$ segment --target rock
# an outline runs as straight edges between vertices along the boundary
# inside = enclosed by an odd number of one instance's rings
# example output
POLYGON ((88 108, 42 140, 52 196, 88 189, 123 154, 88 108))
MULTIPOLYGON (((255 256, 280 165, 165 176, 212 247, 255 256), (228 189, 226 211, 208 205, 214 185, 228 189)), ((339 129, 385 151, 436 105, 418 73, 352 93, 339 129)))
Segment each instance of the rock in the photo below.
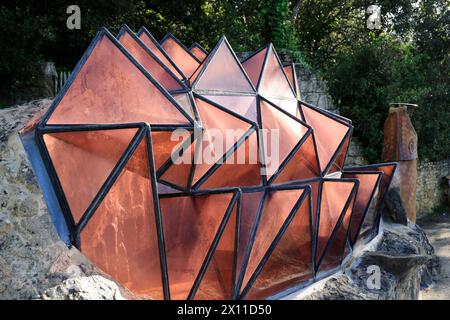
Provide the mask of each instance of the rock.
POLYGON ((434 251, 422 229, 414 224, 410 223, 406 226, 392 223, 384 223, 382 233, 369 243, 361 247, 356 247, 352 257, 345 263, 340 271, 298 292, 288 295, 286 299, 328 300, 332 299, 347 300, 376 300, 381 299, 385 300, 398 299, 418 299, 420 289, 428 284, 431 274, 435 273, 438 266, 434 251), (371 282, 375 271, 379 276, 379 284, 371 282))
POLYGON ((407 220, 408 220, 406 211, 404 207, 402 199, 400 193, 400 189, 397 187, 393 187, 388 190, 385 197, 383 209, 382 214, 384 219, 391 222, 398 223, 403 225, 407 225, 407 220))
POLYGON ((75 248, 69 249, 59 238, 54 228, 38 185, 17 132, 30 120, 41 115, 50 106, 51 100, 45 99, 22 105, 0 110, 0 271, 0 299, 71 298, 82 298, 115 299, 121 297, 134 298, 125 288, 111 282, 109 278, 93 265, 75 248))
POLYGON ((91 276, 87 277, 83 277, 73 278, 65 280, 60 284, 54 287, 45 290, 40 298, 44 300, 122 300, 126 299, 122 296, 117 284, 101 276, 91 276))

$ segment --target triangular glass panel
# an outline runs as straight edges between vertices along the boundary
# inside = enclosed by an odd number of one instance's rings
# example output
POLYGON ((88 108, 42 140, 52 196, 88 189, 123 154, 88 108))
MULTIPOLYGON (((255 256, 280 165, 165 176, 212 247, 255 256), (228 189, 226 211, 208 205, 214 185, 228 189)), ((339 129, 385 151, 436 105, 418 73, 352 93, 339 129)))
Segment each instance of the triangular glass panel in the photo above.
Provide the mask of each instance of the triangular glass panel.
POLYGON ((163 223, 166 255, 171 299, 187 299, 215 237, 219 229, 221 223, 233 197, 233 193, 219 193, 189 196, 185 195, 170 197, 165 197, 161 194, 160 201, 161 212, 163 223))
POLYGON ((257 89, 259 93, 268 96, 281 97, 286 98, 290 98, 295 99, 296 97, 291 87, 288 79, 284 72, 283 68, 273 47, 274 46, 269 46, 268 53, 265 64, 263 68, 261 79, 259 85, 257 89))
POLYGON ((168 67, 170 71, 171 71, 181 80, 186 79, 186 78, 170 58, 164 50, 156 40, 151 34, 145 27, 141 27, 138 32, 138 36, 141 40, 148 48, 151 51, 159 58, 162 63, 168 67))
POLYGON ((125 167, 83 230, 80 235, 82 253, 104 271, 139 297, 151 299, 163 299, 163 290, 157 227, 153 195, 155 191, 151 181, 154 177, 150 170, 148 158, 144 157, 147 153, 147 144, 144 138, 125 167))
POLYGON ((164 38, 160 43, 161 46, 170 58, 175 64, 179 68, 186 78, 190 78, 190 77, 194 72, 200 64, 196 57, 177 39, 171 34, 167 34, 164 38))
POLYGON ((316 149, 315 149, 312 132, 311 132, 292 157, 287 163, 281 171, 279 175, 274 179, 273 183, 277 184, 285 182, 290 182, 313 178, 320 176, 320 168, 317 159, 316 149))
POLYGON ((228 300, 233 298, 235 282, 234 276, 235 272, 235 259, 237 234, 238 210, 238 206, 235 204, 226 224, 225 228, 215 249, 199 287, 195 295, 195 300, 228 300))
POLYGON ((260 102, 262 125, 263 132, 262 133, 262 137, 264 149, 265 163, 265 173, 268 179, 278 171, 281 164, 289 155, 299 143, 308 130, 300 121, 284 113, 263 99, 261 99, 260 102))
POLYGON ((258 86, 260 77, 264 62, 268 49, 268 47, 265 47, 246 59, 242 62, 242 65, 248 76, 255 88, 259 87, 258 86))
POLYGON ((141 65, 168 91, 187 89, 171 71, 157 58, 135 34, 125 27, 122 27, 117 38, 122 45, 126 48, 141 65))
POLYGON ((195 90, 206 91, 233 92, 234 93, 238 92, 253 93, 255 92, 251 83, 227 41, 223 36, 206 60, 204 64, 202 72, 196 78, 193 87, 195 90))
POLYGON ((305 120, 305 122, 313 128, 320 163, 322 172, 325 172, 331 165, 330 163, 335 155, 339 152, 346 136, 352 128, 350 124, 339 121, 335 118, 331 117, 317 109, 301 103, 301 107, 305 120))
POLYGON ((127 148, 131 142, 137 131, 136 127, 127 129, 84 131, 61 132, 44 134, 43 139, 48 152, 66 198, 74 220, 76 224, 80 219, 127 148))
POLYGON ((258 274, 244 299, 260 300, 266 299, 286 290, 303 284, 313 279, 312 258, 312 242, 310 210, 310 197, 306 196, 279 240, 274 245, 273 250, 269 250, 265 255, 269 254, 269 258, 263 265, 261 270, 258 274))
POLYGON ((192 121, 189 116, 182 113, 182 109, 169 94, 137 61, 125 54, 126 50, 115 38, 106 31, 102 31, 97 36, 89 50, 87 51, 69 80, 67 86, 54 101, 54 109, 47 124, 114 124, 123 123, 146 122, 152 125, 160 124, 169 125, 190 125, 192 121))

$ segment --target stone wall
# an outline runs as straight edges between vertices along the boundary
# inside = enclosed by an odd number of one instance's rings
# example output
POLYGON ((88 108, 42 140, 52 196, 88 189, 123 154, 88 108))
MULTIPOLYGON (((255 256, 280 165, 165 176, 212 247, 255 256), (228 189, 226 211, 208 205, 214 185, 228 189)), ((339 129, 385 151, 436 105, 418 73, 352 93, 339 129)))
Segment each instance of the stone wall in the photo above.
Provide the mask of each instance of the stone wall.
POLYGON ((417 186, 417 214, 419 217, 431 213, 435 207, 444 205, 449 206, 449 201, 444 193, 445 191, 444 177, 450 175, 450 159, 445 160, 434 162, 430 162, 422 161, 418 163, 417 186))

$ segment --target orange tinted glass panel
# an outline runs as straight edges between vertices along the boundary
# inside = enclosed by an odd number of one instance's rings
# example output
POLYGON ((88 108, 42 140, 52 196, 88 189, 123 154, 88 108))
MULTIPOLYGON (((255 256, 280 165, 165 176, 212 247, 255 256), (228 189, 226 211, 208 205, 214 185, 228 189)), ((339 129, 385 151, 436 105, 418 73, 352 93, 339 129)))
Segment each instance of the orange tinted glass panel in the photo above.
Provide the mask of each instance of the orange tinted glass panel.
POLYGON ((189 99, 189 95, 186 93, 180 93, 178 94, 172 94, 172 95, 175 100, 184 110, 192 119, 195 119, 195 116, 192 107, 191 100, 189 99))
POLYGON ((235 281, 233 277, 235 265, 236 226, 238 216, 237 213, 237 206, 236 204, 229 219, 219 242, 217 246, 196 294, 195 299, 205 300, 222 299, 220 300, 231 299, 234 281, 235 281))
MULTIPOLYGON (((162 174, 161 179, 165 181, 181 187, 183 188, 187 188, 189 180, 190 175, 194 161, 194 153, 196 142, 192 142, 186 149, 183 154, 179 159, 177 163, 173 164, 162 174)), ((175 156, 176 159, 176 153, 175 156)))
POLYGON ((175 75, 171 72, 163 68, 159 61, 155 59, 145 50, 145 46, 138 38, 134 38, 128 31, 125 31, 118 40, 149 73, 167 90, 177 90, 182 89, 182 87, 175 75))
POLYGON ((336 226, 354 185, 354 182, 345 182, 336 180, 334 181, 324 181, 322 184, 322 196, 320 206, 319 222, 318 229, 317 250, 316 263, 324 253, 325 247, 332 233, 336 226))
POLYGON ((307 128, 299 122, 280 111, 263 100, 261 100, 260 103, 261 108, 262 128, 267 130, 267 132, 263 132, 262 136, 264 147, 264 154, 266 157, 266 174, 269 179, 278 169, 280 165, 299 142, 307 131, 307 128))
POLYGON ((264 299, 284 290, 288 289, 312 279, 312 248, 310 216, 310 207, 309 196, 303 202, 278 243, 268 259, 246 297, 246 299, 264 299))
POLYGON ((339 266, 342 262, 348 237, 348 231, 349 223, 351 219, 353 206, 355 198, 353 197, 346 211, 345 211, 343 219, 336 232, 334 239, 330 240, 331 242, 326 252, 324 252, 324 256, 319 266, 318 272, 321 272, 335 268, 339 266))
POLYGON ((171 71, 180 79, 184 78, 183 77, 174 66, 172 61, 169 60, 162 52, 163 49, 158 45, 155 39, 146 32, 139 33, 139 37, 144 44, 157 56, 160 61, 168 67, 170 71, 171 71))
POLYGON ((348 135, 345 139, 341 149, 338 154, 335 160, 330 168, 329 173, 331 173, 343 170, 348 150, 350 143, 351 135, 348 135))
POLYGON ((240 95, 242 96, 236 95, 231 96, 229 95, 201 95, 204 97, 224 107, 229 110, 234 112, 242 116, 251 121, 256 123, 257 121, 256 96, 246 96, 240 95))
POLYGON ((330 117, 328 117, 321 113, 311 108, 304 105, 301 105, 303 113, 305 117, 305 121, 313 128, 318 151, 319 161, 323 172, 331 160, 334 154, 338 149, 346 134, 350 129, 345 125, 330 117))
POLYGON ((299 97, 300 94, 298 86, 298 82, 295 76, 294 68, 294 64, 290 64, 292 65, 284 66, 283 69, 288 79, 291 86, 294 90, 297 97, 299 97))
POLYGON ((262 69, 264 60, 267 52, 267 48, 265 48, 253 56, 243 62, 242 64, 248 76, 252 82, 255 87, 257 87, 260 76, 262 69))
MULTIPOLYGON (((146 298, 163 299, 162 280, 160 265, 153 198, 153 192, 150 177, 149 166, 141 167, 139 173, 129 168, 128 163, 86 226, 81 233, 81 248, 83 253, 105 272, 132 291, 136 295, 146 298)), ((142 140, 137 149, 131 160, 146 153, 146 141, 142 140)))
POLYGON ((153 155, 155 166, 156 171, 167 161, 168 161, 174 151, 176 150, 177 146, 184 142, 185 140, 190 138, 191 132, 184 130, 179 132, 179 134, 173 135, 173 131, 155 131, 151 132, 152 139, 153 155))
POLYGON ((307 139, 303 143, 292 158, 288 162, 279 175, 274 181, 274 183, 279 183, 311 178, 320 176, 320 170, 319 165, 317 161, 314 145, 312 133, 310 133, 307 139))
POLYGON ((191 54, 171 37, 167 37, 161 46, 167 54, 176 65, 187 78, 191 76, 200 64, 191 54))
POLYGON ((200 149, 199 156, 196 160, 197 165, 196 165, 194 177, 194 184, 218 161, 223 157, 227 150, 231 149, 233 145, 251 126, 249 123, 245 122, 234 116, 218 108, 203 100, 196 98, 195 101, 199 113, 202 120, 203 127, 202 148, 200 149))
POLYGON ((240 145, 234 153, 222 164, 219 167, 201 186, 201 189, 228 187, 236 187, 257 186, 261 184, 261 169, 257 154, 258 147, 256 130, 244 143, 240 145))
POLYGON ((217 194, 192 196, 185 196, 166 198, 161 198, 160 202, 165 240, 167 262, 171 299, 186 299, 192 287, 215 236, 233 195, 232 193, 217 194))
POLYGON ((147 122, 151 124, 188 124, 189 122, 168 98, 132 63, 107 36, 103 35, 84 64, 48 120, 49 124, 110 124, 133 122, 147 122))
POLYGON ((202 50, 196 46, 195 46, 191 48, 190 51, 199 61, 203 61, 206 58, 207 54, 202 50))
POLYGON ((242 289, 246 286, 248 281, 255 271, 258 265, 289 215, 297 202, 304 191, 302 188, 298 190, 284 190, 270 191, 267 195, 255 238, 252 247, 242 285, 242 289))
POLYGON ((67 132, 45 134, 43 138, 65 195, 75 222, 77 223, 82 216, 121 157, 130 143, 138 129, 105 130, 89 131, 67 132))
POLYGON ((276 56, 276 54, 272 46, 271 46, 269 50, 266 64, 262 72, 261 82, 259 86, 258 91, 262 94, 269 96, 275 96, 295 99, 295 96, 291 88, 288 80, 284 73, 282 65, 279 62, 276 56))
POLYGON ((214 90, 221 91, 244 92, 254 93, 254 91, 249 80, 246 75, 242 70, 239 62, 236 58, 225 40, 223 40, 218 44, 218 48, 208 57, 208 61, 204 68, 205 68, 204 72, 196 79, 195 89, 200 90, 214 90))
POLYGON ((357 194, 353 211, 352 219, 350 227, 350 239, 352 244, 356 242, 358 235, 359 229, 365 217, 365 214, 368 209, 379 178, 379 174, 375 173, 349 173, 345 172, 342 177, 345 178, 351 178, 358 179, 360 182, 357 194))
POLYGON ((297 100, 291 99, 268 98, 267 98, 267 100, 268 100, 280 108, 292 115, 292 116, 296 117, 301 120, 299 116, 298 108, 298 104, 297 100))

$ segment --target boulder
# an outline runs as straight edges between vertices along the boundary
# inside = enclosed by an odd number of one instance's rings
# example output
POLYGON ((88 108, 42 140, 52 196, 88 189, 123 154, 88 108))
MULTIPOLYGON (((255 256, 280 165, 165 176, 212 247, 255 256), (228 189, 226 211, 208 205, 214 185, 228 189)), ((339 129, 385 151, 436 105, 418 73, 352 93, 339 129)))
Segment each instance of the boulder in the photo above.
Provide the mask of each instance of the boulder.
POLYGON ((51 100, 45 99, 22 105, 0 110, 0 272, 0 299, 83 299, 87 298, 108 299, 123 297, 133 298, 132 294, 119 285, 112 282, 110 278, 95 267, 75 248, 69 248, 60 240, 52 223, 47 208, 30 164, 17 132, 33 118, 42 114, 50 106, 51 100))

